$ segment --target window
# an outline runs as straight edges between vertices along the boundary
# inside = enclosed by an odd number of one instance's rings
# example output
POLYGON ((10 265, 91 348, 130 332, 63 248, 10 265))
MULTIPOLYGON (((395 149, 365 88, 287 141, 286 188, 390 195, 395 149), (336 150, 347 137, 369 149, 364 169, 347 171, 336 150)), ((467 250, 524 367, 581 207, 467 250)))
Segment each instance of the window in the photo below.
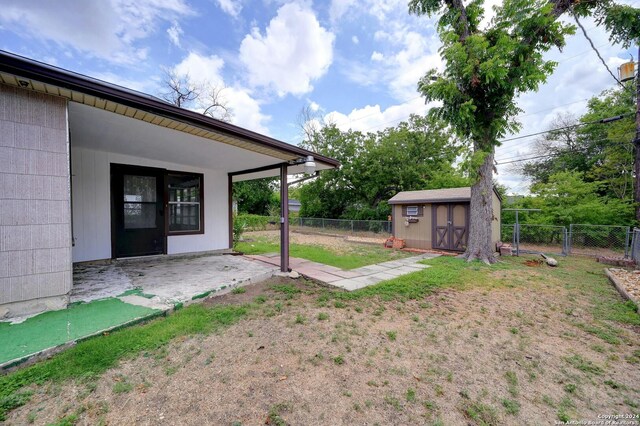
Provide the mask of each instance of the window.
POLYGON ((417 206, 407 206, 406 211, 406 215, 409 216, 418 216, 419 212, 419 207, 417 206))
POLYGON ((203 233, 203 225, 202 221, 203 211, 202 188, 202 175, 198 174, 175 173, 171 172, 167 175, 168 183, 168 201, 169 215, 168 219, 169 225, 169 234, 199 233, 203 233))

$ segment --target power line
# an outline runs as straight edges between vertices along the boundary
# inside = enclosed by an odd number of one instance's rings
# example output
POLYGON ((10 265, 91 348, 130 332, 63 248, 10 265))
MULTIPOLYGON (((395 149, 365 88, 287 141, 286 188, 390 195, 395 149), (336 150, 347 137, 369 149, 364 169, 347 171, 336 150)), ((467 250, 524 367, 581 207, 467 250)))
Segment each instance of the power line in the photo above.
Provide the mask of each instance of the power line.
MULTIPOLYGON (((510 164, 518 162, 527 161, 544 158, 559 156, 569 154, 576 152, 580 152, 588 150, 591 147, 586 146, 579 149, 573 149, 568 151, 556 153, 544 154, 528 157, 523 158, 505 159, 495 163, 495 165, 499 165, 510 164)), ((633 142, 615 142, 607 145, 607 147, 612 146, 631 145, 633 142)), ((593 141, 589 141, 588 143, 595 143, 607 140, 610 140, 607 138, 597 140, 593 141)), ((627 132, 621 136, 627 136, 632 134, 636 132, 627 132)))
POLYGON ((498 142, 502 143, 504 142, 522 139, 526 138, 540 135, 556 131, 565 130, 586 125, 595 124, 602 124, 607 123, 621 119, 631 115, 635 115, 637 113, 628 113, 624 114, 614 117, 604 119, 596 120, 590 122, 578 123, 574 125, 566 126, 558 128, 551 129, 544 131, 529 134, 507 139, 504 139, 498 142))
POLYGON ((613 78, 620 86, 624 87, 624 86, 613 73, 610 69, 591 39, 588 35, 586 30, 582 24, 579 20, 574 10, 572 8, 572 14, 577 24, 581 29, 584 36, 587 40, 594 51, 597 55, 600 60, 609 73, 613 78))

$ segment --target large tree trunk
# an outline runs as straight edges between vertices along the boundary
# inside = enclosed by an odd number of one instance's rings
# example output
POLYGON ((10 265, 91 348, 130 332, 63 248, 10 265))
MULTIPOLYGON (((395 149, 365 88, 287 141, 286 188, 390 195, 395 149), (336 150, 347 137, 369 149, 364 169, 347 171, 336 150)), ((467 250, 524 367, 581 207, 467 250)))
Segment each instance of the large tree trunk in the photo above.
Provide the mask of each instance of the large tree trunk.
POLYGON ((471 188, 470 213, 469 235, 467 249, 463 256, 469 261, 476 260, 491 264, 496 262, 495 251, 493 244, 491 232, 492 228, 492 222, 494 218, 493 211, 493 182, 494 156, 494 149, 491 147, 491 152, 487 154, 481 166, 478 170, 477 180, 471 188))

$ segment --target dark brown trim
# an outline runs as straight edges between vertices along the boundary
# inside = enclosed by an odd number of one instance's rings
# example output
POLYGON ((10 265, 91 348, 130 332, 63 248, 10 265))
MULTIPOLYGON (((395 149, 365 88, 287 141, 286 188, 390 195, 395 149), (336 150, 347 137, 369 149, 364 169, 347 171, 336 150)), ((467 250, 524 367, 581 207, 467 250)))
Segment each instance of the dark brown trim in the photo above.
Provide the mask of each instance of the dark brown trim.
POLYGON ((288 210, 289 212, 288 203, 287 164, 282 164, 280 168, 281 202, 280 237, 281 272, 289 272, 289 217, 288 210))
POLYGON ((260 167, 251 169, 241 170, 243 171, 230 172, 228 175, 232 177, 235 176, 248 174, 277 169, 280 169, 283 164, 288 164, 285 162, 281 163, 279 163, 260 167))
POLYGON ((200 173, 195 173, 183 171, 167 170, 165 173, 165 179, 164 186, 166 195, 165 198, 165 216, 167 225, 165 231, 167 236, 201 235, 205 233, 205 206, 204 183, 204 174, 200 173), (169 231, 169 215, 168 184, 168 178, 170 174, 181 175, 187 175, 198 176, 200 183, 200 229, 197 231, 169 231))
POLYGON ((228 174, 228 225, 229 249, 233 249, 233 220, 234 222, 233 213, 233 178, 231 174, 228 174))
POLYGON ((157 98, 134 91, 40 62, 0 50, 0 71, 14 75, 19 78, 30 79, 68 89, 114 102, 196 126, 203 127, 222 134, 247 140, 259 145, 274 149, 291 155, 302 156, 312 155, 318 161, 334 166, 339 167, 340 163, 336 160, 234 125, 188 110, 175 106, 157 98))

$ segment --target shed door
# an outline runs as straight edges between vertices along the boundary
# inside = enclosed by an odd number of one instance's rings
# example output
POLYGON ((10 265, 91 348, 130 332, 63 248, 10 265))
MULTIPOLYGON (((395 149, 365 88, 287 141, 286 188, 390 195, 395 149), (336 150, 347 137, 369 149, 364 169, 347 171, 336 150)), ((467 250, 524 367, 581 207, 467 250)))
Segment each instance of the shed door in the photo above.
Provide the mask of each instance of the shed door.
POLYGON ((432 247, 435 249, 461 251, 466 249, 468 238, 468 226, 469 204, 432 204, 432 247))

